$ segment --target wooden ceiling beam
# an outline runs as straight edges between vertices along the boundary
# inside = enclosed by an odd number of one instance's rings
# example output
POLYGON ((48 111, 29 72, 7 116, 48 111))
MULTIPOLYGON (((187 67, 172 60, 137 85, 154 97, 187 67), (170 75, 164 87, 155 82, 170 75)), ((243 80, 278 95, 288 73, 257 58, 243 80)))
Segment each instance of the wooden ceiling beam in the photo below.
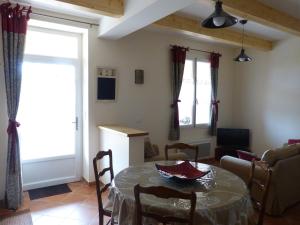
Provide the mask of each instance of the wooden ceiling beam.
POLYGON ((271 7, 260 2, 256 0, 222 0, 223 4, 225 10, 234 15, 260 23, 267 26, 271 27, 290 33, 294 35, 300 36, 300 19, 296 18, 278 10, 271 7))
POLYGON ((123 16, 124 12, 124 0, 55 0, 58 2, 62 2, 72 6, 95 11, 100 14, 103 15, 113 17, 119 17, 123 16))
MULTIPOLYGON (((227 28, 219 29, 210 29, 202 27, 199 21, 181 16, 173 14, 166 17, 154 23, 154 25, 160 27, 167 28, 179 31, 183 33, 188 33, 194 36, 199 36, 206 39, 214 40, 235 45, 240 47, 242 40, 242 33, 227 28)), ((255 36, 245 35, 244 38, 244 46, 246 47, 255 48, 261 50, 267 51, 272 50, 273 45, 272 42, 255 36)))

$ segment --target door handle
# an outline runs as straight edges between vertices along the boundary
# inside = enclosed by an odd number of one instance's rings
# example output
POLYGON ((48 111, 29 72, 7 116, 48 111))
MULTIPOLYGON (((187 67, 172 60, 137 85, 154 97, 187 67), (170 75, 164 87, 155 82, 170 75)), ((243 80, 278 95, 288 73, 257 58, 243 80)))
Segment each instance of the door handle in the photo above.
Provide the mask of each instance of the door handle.
POLYGON ((78 117, 76 117, 74 122, 71 123, 75 123, 75 128, 77 131, 79 127, 77 126, 79 126, 78 121, 78 117))

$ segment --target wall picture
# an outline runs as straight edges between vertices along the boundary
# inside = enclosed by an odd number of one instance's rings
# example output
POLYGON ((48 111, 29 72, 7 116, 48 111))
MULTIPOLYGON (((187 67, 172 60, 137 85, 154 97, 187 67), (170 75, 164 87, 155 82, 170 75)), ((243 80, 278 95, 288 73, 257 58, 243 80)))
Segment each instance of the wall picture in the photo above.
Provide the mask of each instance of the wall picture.
POLYGON ((115 100, 116 96, 116 80, 115 78, 105 77, 98 77, 97 80, 97 100, 115 100))

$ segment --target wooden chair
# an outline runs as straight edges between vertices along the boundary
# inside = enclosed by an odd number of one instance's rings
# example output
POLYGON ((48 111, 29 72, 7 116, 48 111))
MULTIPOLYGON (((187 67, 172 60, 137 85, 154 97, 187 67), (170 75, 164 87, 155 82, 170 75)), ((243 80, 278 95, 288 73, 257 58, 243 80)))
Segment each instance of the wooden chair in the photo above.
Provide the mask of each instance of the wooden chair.
MULTIPOLYGON (((96 183, 96 187, 98 203, 99 219, 99 225, 103 225, 104 217, 104 216, 111 217, 112 217, 112 213, 111 208, 108 206, 104 206, 102 200, 102 193, 106 191, 112 183, 114 176, 112 162, 112 152, 113 151, 110 150, 106 151, 99 151, 96 156, 93 160, 93 164, 95 177, 96 183), (97 166, 97 162, 106 156, 109 156, 109 167, 102 169, 104 170, 99 171, 97 166), (110 173, 110 183, 103 185, 100 184, 100 177, 102 177, 108 170, 110 173)), ((112 223, 110 224, 114 224, 113 218, 111 218, 108 222, 107 224, 112 223)))
POLYGON ((171 149, 175 149, 179 150, 190 149, 195 150, 195 156, 194 161, 196 162, 198 159, 198 146, 186 144, 184 143, 177 143, 170 145, 166 145, 165 148, 165 158, 167 161, 169 157, 168 156, 168 151, 171 149))
POLYGON ((248 185, 252 202, 253 202, 254 206, 258 211, 258 218, 256 222, 256 225, 262 225, 265 213, 265 209, 269 190, 271 178, 272 176, 272 170, 269 168, 267 163, 263 161, 252 161, 252 164, 250 173, 250 177, 248 185), (262 180, 256 178, 255 175, 255 171, 256 167, 260 167, 262 169, 264 176, 264 181, 260 181, 262 180), (253 191, 255 187, 259 192, 259 199, 257 199, 257 196, 254 196, 253 191))
POLYGON ((136 185, 134 188, 135 202, 136 207, 137 225, 142 225, 142 218, 145 217, 151 218, 165 225, 169 223, 182 223, 190 225, 194 224, 193 223, 194 215, 196 203, 196 195, 194 192, 190 193, 185 193, 181 192, 161 186, 155 187, 141 187, 140 185, 136 185), (174 198, 190 200, 190 209, 189 216, 188 218, 184 218, 173 216, 166 216, 150 212, 147 212, 143 211, 140 196, 141 193, 146 194, 153 195, 159 198, 165 198, 163 199, 174 198))

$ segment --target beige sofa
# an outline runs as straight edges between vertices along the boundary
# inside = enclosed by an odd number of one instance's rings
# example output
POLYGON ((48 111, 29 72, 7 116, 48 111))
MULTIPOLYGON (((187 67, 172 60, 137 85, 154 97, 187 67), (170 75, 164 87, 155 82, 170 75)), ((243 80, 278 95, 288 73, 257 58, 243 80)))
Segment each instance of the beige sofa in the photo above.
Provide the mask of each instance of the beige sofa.
MULTIPOLYGON (((281 215, 288 207, 292 206, 300 201, 300 144, 295 144, 272 150, 269 150, 264 153, 261 160, 267 161, 273 171, 272 176, 268 199, 266 209, 266 213, 270 215, 281 215)), ((243 179, 247 184, 249 177, 251 165, 251 162, 229 156, 225 156, 221 158, 220 163, 221 167, 230 171, 234 173, 243 179)), ((258 179, 263 179, 263 173, 257 168, 256 174, 258 179)))

